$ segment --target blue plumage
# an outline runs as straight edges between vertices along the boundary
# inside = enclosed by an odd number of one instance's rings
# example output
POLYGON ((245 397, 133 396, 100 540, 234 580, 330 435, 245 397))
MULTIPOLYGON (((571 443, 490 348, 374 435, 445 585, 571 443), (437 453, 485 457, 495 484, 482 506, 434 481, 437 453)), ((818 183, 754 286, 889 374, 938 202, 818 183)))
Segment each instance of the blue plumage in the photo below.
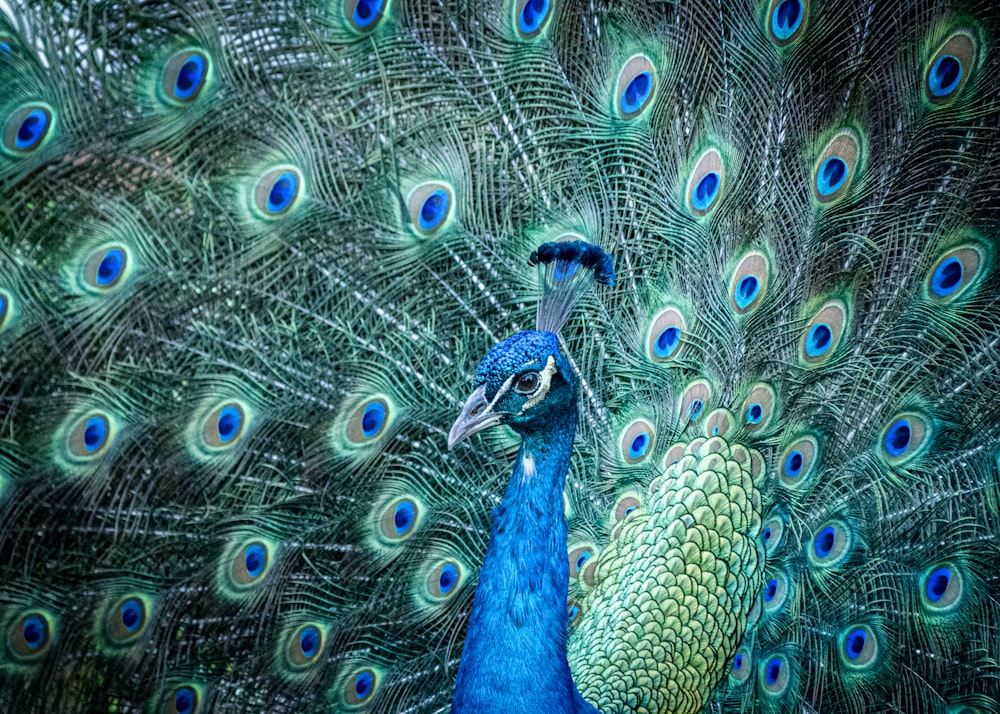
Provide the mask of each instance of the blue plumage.
POLYGON ((0 18, 0 626, 0 709, 21 712, 588 712, 993 712, 998 705, 1000 371, 998 367, 998 18, 988 2, 737 0, 731 3, 556 0, 272 0, 144 0, 140 3, 16 2, 0 18))

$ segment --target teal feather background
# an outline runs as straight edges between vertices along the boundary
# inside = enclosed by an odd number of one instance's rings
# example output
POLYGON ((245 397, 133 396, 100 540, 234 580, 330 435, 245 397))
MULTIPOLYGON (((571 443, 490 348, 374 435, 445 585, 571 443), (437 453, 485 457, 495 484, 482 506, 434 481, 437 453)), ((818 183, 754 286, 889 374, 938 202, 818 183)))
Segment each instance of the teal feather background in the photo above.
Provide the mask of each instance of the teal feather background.
MULTIPOLYGON (((613 254, 618 284, 587 296, 560 335, 581 380, 579 427, 566 491, 572 631, 596 616, 592 594, 617 560, 601 556, 685 445, 702 436, 712 410, 728 409, 739 441, 754 452, 764 558, 744 566, 762 584, 734 662, 705 666, 699 711, 995 712, 1000 701, 1000 285, 996 254, 1000 223, 1000 57, 997 13, 987 2, 806 2, 789 38, 770 30, 777 2, 534 2, 548 13, 539 34, 524 38, 517 21, 526 3, 390 0, 365 28, 351 23, 358 4, 301 0, 86 1, 15 2, 0 23, 0 299, 0 710, 23 712, 254 711, 448 711, 479 566, 517 445, 510 432, 483 433, 449 452, 445 444, 481 356, 510 333, 533 326, 539 278, 527 259, 538 244, 573 234, 613 254), (649 71, 648 99, 631 113, 620 102, 637 71, 649 71), (868 647, 851 658, 849 638, 860 629, 868 647), (782 678, 767 681, 778 656, 782 678)), ((570 660, 577 681, 606 681, 585 656, 570 660)), ((655 711, 636 698, 601 711, 655 711)))

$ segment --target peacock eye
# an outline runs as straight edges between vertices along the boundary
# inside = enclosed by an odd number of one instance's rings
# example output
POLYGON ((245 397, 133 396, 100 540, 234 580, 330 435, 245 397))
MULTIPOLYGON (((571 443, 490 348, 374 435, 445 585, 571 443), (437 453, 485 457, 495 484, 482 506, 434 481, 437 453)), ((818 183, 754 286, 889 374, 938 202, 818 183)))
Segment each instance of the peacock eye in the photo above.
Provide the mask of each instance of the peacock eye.
POLYGON ((540 383, 540 375, 536 372, 526 372, 518 377, 514 387, 516 392, 523 395, 530 395, 537 391, 540 383))

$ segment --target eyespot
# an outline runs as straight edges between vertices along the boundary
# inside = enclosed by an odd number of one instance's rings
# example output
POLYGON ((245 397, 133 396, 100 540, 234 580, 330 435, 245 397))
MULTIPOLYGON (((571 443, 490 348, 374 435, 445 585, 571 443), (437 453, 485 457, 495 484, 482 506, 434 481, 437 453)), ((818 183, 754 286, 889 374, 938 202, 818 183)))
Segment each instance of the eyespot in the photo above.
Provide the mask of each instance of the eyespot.
POLYGON ((614 519, 616 523, 620 522, 624 520, 641 506, 642 502, 639 497, 630 491, 618 499, 615 505, 614 512, 614 519))
POLYGON ((771 516, 763 525, 760 537, 767 556, 773 556, 782 545, 785 527, 783 519, 779 516, 771 516))
POLYGON ((682 396, 679 408, 680 417, 682 422, 694 422, 698 421, 704 412, 711 399, 711 390, 707 382, 703 380, 698 380, 690 384, 685 390, 682 396))
POLYGON ((104 292, 116 287, 127 273, 129 266, 129 253, 125 247, 117 245, 102 247, 91 253, 84 263, 82 275, 84 284, 95 291, 104 292))
POLYGON ((925 69, 924 88, 928 100, 939 105, 947 103, 957 97, 966 83, 977 60, 977 43, 972 34, 963 29, 954 33, 945 41, 927 64, 925 69))
POLYGON ((202 695, 200 688, 190 684, 185 684, 176 687, 164 694, 161 710, 162 714, 197 714, 201 711, 202 695))
POLYGON ((983 258, 978 249, 970 245, 966 245, 950 250, 942 255, 937 261, 928 276, 927 283, 928 294, 933 299, 946 302, 958 297, 968 289, 976 279, 983 263, 983 258))
POLYGON ((779 46, 785 46, 797 38, 805 26, 805 20, 808 9, 808 3, 801 0, 771 0, 768 16, 768 31, 773 42, 779 46))
POLYGON ((824 568, 836 566, 845 560, 849 554, 852 546, 853 537, 851 532, 843 521, 835 520, 827 523, 820 527, 815 534, 808 550, 808 556, 811 563, 824 568))
POLYGON ((207 84, 210 75, 211 65, 207 55, 199 50, 183 50, 173 55, 167 62, 164 68, 161 84, 163 95, 170 103, 181 105, 190 104, 196 100, 207 84))
POLYGON ((577 580, 591 587, 595 584, 597 559, 596 555, 597 551, 595 546, 591 543, 581 543, 569 550, 570 578, 577 580))
POLYGON ((751 390, 741 407, 741 411, 744 428, 753 433, 758 432, 768 427, 773 415, 776 396, 772 387, 765 383, 758 383, 751 390))
POLYGON ((888 457, 891 463, 898 464, 904 463, 919 455, 923 450, 929 435, 929 426, 923 417, 915 413, 903 413, 892 418, 882 434, 881 442, 883 454, 888 457))
POLYGON ((0 334, 4 331, 8 325, 8 320, 13 316, 13 311, 11 308, 11 297, 5 292, 0 289, 0 334))
POLYGON ((780 463, 780 475, 781 481, 785 486, 793 488, 800 487, 808 482, 817 457, 818 447, 816 439, 811 436, 805 436, 798 439, 784 450, 780 463))
POLYGON ((530 39, 539 35, 546 25, 550 16, 551 4, 550 0, 517 0, 514 5, 517 31, 520 36, 525 39, 530 39))
POLYGON ((787 599, 789 592, 788 577, 783 573, 778 573, 765 583, 763 593, 763 609, 769 613, 773 613, 782 609, 787 599))
POLYGON ((921 603, 926 610, 937 613, 949 612, 955 609, 962 601, 964 590, 964 585, 962 573, 958 568, 949 563, 943 563, 932 566, 924 571, 920 579, 921 603))
POLYGON ((538 372, 533 371, 524 373, 517 378, 514 384, 514 389, 516 393, 523 395, 531 395, 538 391, 541 384, 540 376, 538 372))
POLYGON ((867 625, 850 626, 837 637, 840 641, 840 654, 842 662, 850 668, 865 668, 871 666, 875 661, 879 653, 878 640, 874 631, 867 625))
POLYGON ((55 630, 55 621, 53 617, 41 610, 33 610, 25 613, 15 619, 8 630, 8 649, 13 658, 20 661, 34 661, 42 657, 49 649, 53 641, 55 630))
POLYGON ((10 154, 16 156, 24 156, 33 152, 43 146, 52 131, 54 120, 53 110, 47 105, 39 103, 32 103, 20 106, 11 113, 4 125, 3 134, 3 147, 10 154))
POLYGON ((391 412, 388 401, 380 395, 367 400, 357 407, 347 422, 346 432, 348 440, 355 444, 364 444, 370 442, 383 434, 390 420, 391 412))
POLYGON ((730 284, 730 306, 738 314, 745 314, 750 312, 758 306, 765 295, 769 279, 769 264, 765 255, 758 252, 752 252, 745 255, 738 264, 730 284))
POLYGON ((371 31, 382 17, 387 4, 387 0, 346 0, 345 7, 345 13, 352 27, 360 31, 371 31))
POLYGON ((674 308, 669 308, 659 313, 651 323, 647 343, 647 354, 654 362, 661 362, 677 357, 685 332, 685 322, 680 312, 674 308))
POLYGON ((95 411, 88 414, 76 422, 69 432, 68 447, 70 459, 79 463, 90 461, 102 455, 113 440, 114 432, 111 420, 108 415, 95 411))
POLYGON ((709 415, 705 425, 705 434, 707 438, 718 436, 723 437, 727 436, 729 433, 734 421, 732 415, 728 410, 719 408, 712 411, 709 415))
POLYGON ((760 675, 760 682, 766 692, 771 695, 775 696, 779 696, 787 690, 789 683, 789 679, 790 669, 789 664, 784 657, 779 655, 768 658, 762 665, 760 675))
POLYGON ((715 206, 722 192, 724 176, 724 169, 722 159, 718 151, 714 148, 706 151, 699 158, 688 182, 688 208, 695 217, 702 217, 708 214, 715 206))
POLYGON ((270 570, 272 558, 271 548, 265 542, 258 540, 252 540, 241 545, 237 550, 231 561, 230 573, 233 581, 238 589, 245 589, 260 584, 270 570))
POLYGON ((567 617, 568 623, 572 628, 580 621, 583 611, 582 605, 578 602, 574 600, 569 600, 567 606, 567 617))
POLYGON ((861 142, 858 134, 851 129, 844 129, 835 134, 825 147, 818 160, 814 172, 813 188, 816 199, 823 203, 830 203, 846 195, 857 173, 861 142))
POLYGON ((622 454, 625 461, 630 464, 636 464, 644 461, 653 450, 655 434, 655 430, 649 422, 639 419, 628 425, 622 432, 621 443, 622 454))
POLYGON ((448 560, 439 563, 433 568, 427 578, 427 590, 431 598, 438 601, 450 599, 458 592, 464 578, 464 572, 460 564, 456 561, 448 560))
POLYGON ((752 658, 748 649, 744 647, 740 647, 733 658, 730 675, 733 680, 739 683, 745 682, 749 678, 752 671, 752 658))
POLYGON ((629 59, 619 74, 616 93, 618 115, 624 119, 631 119, 640 115, 650 104, 655 92, 656 84, 656 74, 652 63, 645 55, 636 55, 629 59))
POLYGON ((148 621, 148 611, 149 605, 146 598, 133 595, 120 600, 109 608, 106 617, 106 630, 112 644, 119 645, 128 644, 135 641, 145 631, 148 621))
POLYGON ((205 445, 214 450, 230 448, 239 442, 244 433, 247 426, 246 412, 241 404, 235 401, 229 401, 222 404, 210 411, 202 427, 202 435, 205 445))
POLYGON ((821 308, 808 324, 801 340, 800 355, 803 361, 811 365, 819 364, 829 359, 835 352, 846 328, 847 319, 844 305, 839 301, 830 301, 821 308))
POLYGON ((374 669, 364 668, 348 676, 344 688, 344 698, 348 705, 353 706, 363 705, 371 701, 375 694, 380 683, 380 677, 374 669))
POLYGON ((450 186, 439 182, 429 182, 419 186, 411 193, 407 203, 411 222, 420 235, 428 236, 435 233, 445 226, 452 213, 453 192, 450 186))
POLYGON ((260 214, 267 218, 276 218, 286 215, 296 205, 303 181, 300 172, 296 168, 289 166, 283 166, 272 169, 266 173, 258 180, 254 190, 254 204, 260 214))
POLYGON ((312 624, 306 624, 293 631, 288 641, 286 652, 287 663, 294 669, 299 670, 307 669, 317 663, 325 645, 325 633, 323 628, 312 624))
POLYGON ((379 520, 380 531, 385 538, 391 541, 402 541, 414 533, 422 515, 421 509, 417 501, 408 497, 402 497, 393 501, 383 510, 379 520))

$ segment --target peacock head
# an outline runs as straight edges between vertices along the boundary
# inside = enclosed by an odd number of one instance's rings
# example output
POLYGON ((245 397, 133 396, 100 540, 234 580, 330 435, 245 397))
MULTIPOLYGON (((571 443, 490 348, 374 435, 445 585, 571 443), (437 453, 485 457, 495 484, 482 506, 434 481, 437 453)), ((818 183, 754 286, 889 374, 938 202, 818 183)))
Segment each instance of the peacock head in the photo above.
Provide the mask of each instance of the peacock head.
POLYGON ((564 418, 567 410, 575 409, 577 381, 569 362, 560 352, 558 337, 552 331, 528 330, 517 333, 493 347, 481 361, 473 382, 474 390, 464 404, 460 415, 451 428, 448 439, 449 448, 471 435, 495 425, 506 424, 521 434, 542 430, 564 418))
POLYGON ((461 413, 451 428, 448 439, 449 448, 475 433, 499 424, 507 424, 523 436, 545 430, 565 419, 568 411, 576 409, 577 378, 569 361, 560 351, 557 333, 565 323, 578 300, 595 283, 614 285, 614 271, 611 257, 598 247, 581 240, 565 240, 542 244, 531 256, 530 263, 542 265, 542 294, 539 303, 535 330, 522 331, 494 346, 481 361, 473 382, 474 390, 463 406, 461 413))

